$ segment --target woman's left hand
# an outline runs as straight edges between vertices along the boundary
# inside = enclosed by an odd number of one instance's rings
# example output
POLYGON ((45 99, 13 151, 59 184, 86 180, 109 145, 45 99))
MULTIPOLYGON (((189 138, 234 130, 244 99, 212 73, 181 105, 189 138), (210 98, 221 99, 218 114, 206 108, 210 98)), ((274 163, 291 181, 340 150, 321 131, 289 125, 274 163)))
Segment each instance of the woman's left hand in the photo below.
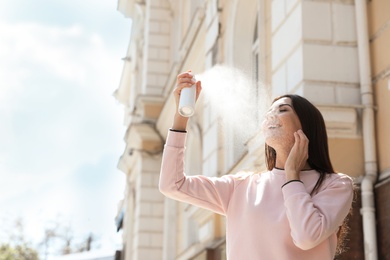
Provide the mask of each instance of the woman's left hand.
POLYGON ((300 171, 304 168, 307 163, 308 155, 308 148, 309 140, 301 129, 296 132, 294 132, 294 136, 295 140, 294 144, 290 152, 285 164, 286 177, 286 181, 295 180, 300 179, 299 176, 300 171))

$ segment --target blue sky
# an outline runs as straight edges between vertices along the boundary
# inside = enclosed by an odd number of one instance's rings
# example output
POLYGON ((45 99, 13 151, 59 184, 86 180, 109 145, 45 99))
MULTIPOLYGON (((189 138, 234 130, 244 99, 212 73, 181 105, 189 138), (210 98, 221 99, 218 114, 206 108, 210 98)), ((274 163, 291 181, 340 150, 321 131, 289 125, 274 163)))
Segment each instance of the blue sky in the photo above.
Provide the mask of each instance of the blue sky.
POLYGON ((118 201, 123 198, 125 175, 116 168, 117 162, 124 148, 123 136, 125 131, 123 124, 123 109, 111 95, 119 85, 123 63, 121 58, 125 57, 131 30, 131 20, 125 17, 117 11, 117 0, 67 0, 43 1, 1 0, 0 4, 0 241, 6 239, 7 234, 2 228, 19 216, 23 219, 26 230, 26 236, 33 241, 39 241, 43 234, 43 228, 46 222, 58 219, 71 226, 77 236, 83 236, 92 231, 100 240, 100 244, 110 245, 117 241, 114 222, 118 201))

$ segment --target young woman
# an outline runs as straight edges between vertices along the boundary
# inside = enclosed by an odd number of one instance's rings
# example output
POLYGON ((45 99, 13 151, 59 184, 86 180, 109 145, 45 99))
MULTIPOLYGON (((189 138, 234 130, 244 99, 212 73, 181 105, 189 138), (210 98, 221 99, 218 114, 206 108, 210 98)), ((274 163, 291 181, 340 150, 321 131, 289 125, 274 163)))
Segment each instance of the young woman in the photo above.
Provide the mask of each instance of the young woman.
MULTIPOLYGON (((160 191, 168 197, 208 209, 226 216, 227 232, 226 236, 227 248, 227 258, 231 260, 251 259, 280 260, 288 259, 311 260, 331 260, 336 255, 339 233, 350 210, 353 197, 353 182, 348 176, 334 171, 329 158, 326 129, 322 115, 308 100, 296 95, 286 95, 275 99, 266 116, 262 126, 265 137, 266 156, 268 171, 263 173, 254 173, 244 172, 233 175, 211 178, 203 176, 186 176, 184 172, 184 158, 187 118, 183 117, 177 112, 167 138, 163 156, 160 179, 160 191)), ((178 75, 174 94, 177 107, 181 90, 192 85, 195 81, 190 71, 178 75)), ((197 81, 197 98, 201 91, 201 83, 197 81)))

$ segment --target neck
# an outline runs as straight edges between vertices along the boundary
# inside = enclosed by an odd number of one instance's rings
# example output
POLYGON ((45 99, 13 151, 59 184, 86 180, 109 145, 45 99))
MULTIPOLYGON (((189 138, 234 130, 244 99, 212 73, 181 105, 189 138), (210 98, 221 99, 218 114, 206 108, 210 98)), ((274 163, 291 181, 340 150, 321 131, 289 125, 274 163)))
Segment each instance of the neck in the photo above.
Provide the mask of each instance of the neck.
MULTIPOLYGON (((284 170, 285 168, 285 164, 291 150, 292 149, 280 149, 276 150, 276 157, 275 168, 282 169, 284 170)), ((304 166, 301 170, 307 170, 311 169, 311 168, 307 161, 306 162, 304 166)))
POLYGON ((280 149, 276 150, 276 158, 275 167, 280 169, 284 169, 285 167, 285 163, 287 159, 291 149, 280 149))

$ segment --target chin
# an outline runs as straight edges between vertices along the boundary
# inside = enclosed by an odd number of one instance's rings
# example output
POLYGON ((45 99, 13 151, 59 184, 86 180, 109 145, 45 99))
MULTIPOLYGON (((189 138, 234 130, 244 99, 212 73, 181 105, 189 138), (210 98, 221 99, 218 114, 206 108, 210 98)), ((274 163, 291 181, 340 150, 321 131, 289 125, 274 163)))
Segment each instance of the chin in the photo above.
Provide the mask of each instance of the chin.
POLYGON ((280 136, 277 136, 273 135, 271 136, 265 136, 265 143, 269 146, 275 149, 276 150, 279 146, 280 148, 282 147, 286 148, 287 146, 290 150, 294 144, 294 138, 292 137, 293 138, 284 135, 280 136))
POLYGON ((277 138, 273 137, 265 137, 265 143, 269 146, 273 148, 274 148, 277 143, 278 143, 277 138))

